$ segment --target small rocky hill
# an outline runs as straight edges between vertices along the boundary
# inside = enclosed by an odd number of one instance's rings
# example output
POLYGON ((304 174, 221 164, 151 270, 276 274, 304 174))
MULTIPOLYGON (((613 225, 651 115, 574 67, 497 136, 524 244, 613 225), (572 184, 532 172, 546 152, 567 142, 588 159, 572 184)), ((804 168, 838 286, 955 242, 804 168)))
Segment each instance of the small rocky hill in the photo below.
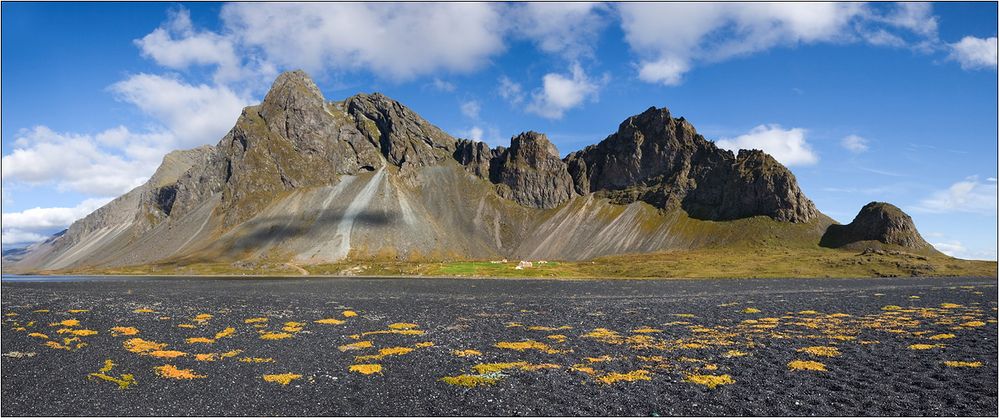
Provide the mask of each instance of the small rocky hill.
POLYGON ((910 216, 894 205, 883 202, 870 202, 862 208, 850 224, 842 225, 830 225, 820 240, 820 245, 824 247, 862 249, 868 248, 879 249, 883 246, 895 247, 920 252, 930 251, 936 253, 932 246, 923 239, 917 230, 910 216))
POLYGON ((340 101, 328 101, 304 71, 281 73, 261 104, 245 108, 232 129, 216 145, 168 154, 153 178, 72 225, 66 232, 4 260, 5 271, 29 272, 155 264, 287 262, 313 264, 365 259, 438 260, 507 258, 581 260, 602 256, 704 248, 786 245, 815 247, 820 240, 830 246, 872 239, 902 245, 925 245, 907 217, 883 208, 865 209, 851 225, 827 227, 834 224, 803 194, 792 172, 762 151, 727 152, 701 136, 687 120, 672 117, 666 108, 653 108, 624 120, 611 136, 563 158, 543 133, 525 132, 513 137, 509 147, 491 148, 484 143, 452 137, 404 105, 381 94, 359 94, 340 101))

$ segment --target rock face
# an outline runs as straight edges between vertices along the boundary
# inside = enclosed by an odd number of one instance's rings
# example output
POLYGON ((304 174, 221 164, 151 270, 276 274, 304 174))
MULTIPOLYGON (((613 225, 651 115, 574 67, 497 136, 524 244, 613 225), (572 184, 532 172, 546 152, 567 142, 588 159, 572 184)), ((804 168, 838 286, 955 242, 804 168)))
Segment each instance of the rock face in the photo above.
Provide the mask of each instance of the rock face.
POLYGON ((557 148, 542 134, 533 131, 522 133, 512 139, 510 148, 504 150, 491 167, 490 179, 499 184, 498 193, 502 196, 525 206, 535 208, 554 208, 569 200, 573 194, 573 183, 565 163, 560 159, 557 148))
POLYGON ((653 107, 622 122, 617 132, 599 143, 570 154, 566 160, 578 194, 595 193, 622 204, 641 200, 662 209, 683 208, 693 217, 714 220, 727 220, 763 214, 781 222, 806 222, 814 218, 817 212, 814 206, 799 189, 793 174, 770 156, 760 151, 740 152, 738 157, 706 140, 683 118, 673 119, 667 109, 653 107))
MULTIPOLYGON (((340 102, 327 101, 313 81, 301 70, 280 74, 261 104, 245 108, 232 129, 216 145, 170 153, 149 181, 78 221, 64 233, 5 259, 5 268, 21 271, 144 264, 263 260, 292 260, 297 263, 330 263, 348 258, 393 257, 408 259, 508 258, 585 259, 604 255, 743 244, 780 229, 796 239, 816 243, 832 220, 818 212, 802 193, 792 173, 763 151, 728 152, 701 137, 685 119, 672 117, 667 109, 652 108, 621 123, 616 132, 597 144, 563 157, 543 133, 525 132, 512 138, 509 149, 452 137, 400 103, 380 94, 358 94, 340 102)), ((881 208, 879 217, 862 212, 851 226, 830 228, 827 234, 866 239, 870 230, 882 231, 874 238, 901 245, 925 245, 906 217, 881 208)))
POLYGON ((867 245, 874 242, 919 250, 933 249, 921 236, 916 229, 911 218, 896 206, 882 202, 871 202, 863 207, 851 223, 844 225, 830 225, 821 239, 820 246, 835 248, 847 246, 852 244, 867 245))

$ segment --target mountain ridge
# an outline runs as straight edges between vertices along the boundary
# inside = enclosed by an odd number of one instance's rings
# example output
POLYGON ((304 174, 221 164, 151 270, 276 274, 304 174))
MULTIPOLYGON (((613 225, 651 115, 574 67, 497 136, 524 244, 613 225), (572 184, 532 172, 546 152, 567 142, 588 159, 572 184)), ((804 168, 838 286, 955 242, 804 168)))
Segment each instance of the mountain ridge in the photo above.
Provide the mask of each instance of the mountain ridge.
MULTIPOLYGON (((774 229, 794 230, 794 245, 817 245, 834 221, 820 213, 800 189, 793 173, 766 153, 756 150, 726 151, 702 137, 684 118, 673 118, 667 109, 653 107, 622 122, 614 134, 563 158, 543 133, 525 132, 513 137, 509 147, 491 148, 483 143, 453 137, 398 102, 379 93, 354 95, 340 102, 327 101, 315 83, 301 70, 280 74, 261 104, 245 107, 233 128, 216 145, 169 153, 151 180, 73 224, 65 234, 35 246, 4 263, 18 271, 60 270, 172 262, 282 260, 314 264, 375 257, 406 259, 481 259, 507 257, 577 260, 617 254, 696 249, 753 242, 774 229), (759 229, 741 230, 733 221, 763 216, 759 229)), ((912 251, 935 252, 931 246, 919 244, 912 251)))

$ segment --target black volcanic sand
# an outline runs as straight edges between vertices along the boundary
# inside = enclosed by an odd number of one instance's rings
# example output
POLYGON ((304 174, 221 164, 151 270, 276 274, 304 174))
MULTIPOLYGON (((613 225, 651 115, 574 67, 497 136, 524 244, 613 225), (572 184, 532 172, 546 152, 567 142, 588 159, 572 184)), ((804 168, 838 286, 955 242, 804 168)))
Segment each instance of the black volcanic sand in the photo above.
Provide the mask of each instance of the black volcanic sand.
POLYGON ((13 282, 5 278, 2 287, 2 415, 911 415, 997 415, 996 279, 963 279, 595 281, 396 279, 203 279, 129 278, 60 282, 13 282), (482 363, 517 363, 503 370, 481 370, 494 384, 468 387, 446 383, 442 377, 479 374, 472 366, 482 363), (414 351, 360 363, 382 365, 382 372, 369 375, 349 371, 357 356, 374 354, 386 347, 409 347, 414 351), (173 359, 126 351, 123 343, 134 337, 169 345, 163 349, 188 353, 173 359), (268 317, 266 330, 275 332, 291 321, 304 323, 285 340, 261 340, 262 329, 244 320, 268 317), (114 382, 87 378, 111 359, 114 365, 106 376, 134 375, 135 385, 121 391, 114 382), (202 377, 179 381, 158 375, 153 368, 168 364, 202 377), (386 333, 350 337, 366 331, 387 330, 393 323, 412 323, 410 335, 386 333), (728 376, 732 382, 712 388, 692 382, 697 375, 728 376), (827 371, 792 370, 788 364, 795 360, 819 362, 827 371), (236 331, 211 343, 187 343, 185 338, 214 336, 229 326, 236 331), (835 348, 839 356, 823 357, 796 350, 811 346, 835 348), (241 349, 240 354, 210 362, 197 360, 194 354, 221 353, 241 349), (264 374, 301 374, 287 385, 263 380, 264 374), (98 331, 57 349, 72 332, 58 329, 98 331), (111 327, 137 327, 137 336, 112 336, 111 327), (371 340, 372 347, 342 352, 338 346, 371 340), (522 352, 496 343, 532 341, 522 352), (949 367, 945 361, 980 362, 980 367, 949 367), (454 350, 480 350, 481 356, 460 357, 454 350), (272 358, 272 363, 240 362, 243 357, 272 358), (312 322, 325 317, 346 321, 338 325, 312 322), (77 326, 49 325, 68 319, 80 320, 77 326), (213 316, 199 325, 193 318, 202 312, 213 316), (953 334, 953 338, 929 339, 938 334, 953 334))

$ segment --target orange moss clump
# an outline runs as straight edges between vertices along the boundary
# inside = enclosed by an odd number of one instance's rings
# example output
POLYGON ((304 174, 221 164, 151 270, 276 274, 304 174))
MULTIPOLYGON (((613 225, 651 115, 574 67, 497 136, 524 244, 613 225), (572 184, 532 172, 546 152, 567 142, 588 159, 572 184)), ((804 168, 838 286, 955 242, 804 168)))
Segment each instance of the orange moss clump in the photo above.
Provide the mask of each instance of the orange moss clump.
POLYGON ((314 321, 315 323, 329 325, 339 325, 345 323, 345 321, 337 319, 331 318, 324 318, 326 319, 322 319, 314 321))
POLYGON ((469 349, 465 350, 453 350, 452 352, 455 356, 462 357, 466 357, 479 356, 482 354, 480 351, 472 349, 469 349))
POLYGON ((456 376, 448 376, 441 378, 442 381, 450 385, 467 387, 486 386, 495 384, 500 379, 497 377, 463 374, 456 376))
POLYGON ((162 377, 166 378, 182 380, 188 380, 201 378, 205 378, 205 375, 199 375, 195 373, 190 369, 179 369, 172 365, 168 364, 166 365, 154 367, 156 374, 162 377))
POLYGON ((273 374, 263 375, 263 380, 267 382, 278 383, 282 385, 288 385, 292 381, 298 379, 303 376, 299 374, 287 373, 282 374, 273 374))
POLYGON ((788 364, 789 369, 794 370, 819 371, 827 371, 827 370, 824 364, 819 362, 813 361, 794 360, 789 363, 788 364))
POLYGON ((418 328, 418 325, 413 323, 393 323, 388 326, 389 329, 413 329, 418 328))
POLYGON ((554 349, 546 344, 532 340, 526 340, 528 341, 510 342, 499 342, 495 344, 495 347, 503 349, 508 349, 518 351, 533 350, 537 350, 545 353, 552 354, 562 353, 562 351, 554 349))
POLYGON ((357 364, 349 366, 349 370, 352 372, 368 375, 376 373, 381 373, 383 367, 379 364, 357 364))
POLYGON ((733 384, 735 381, 729 374, 717 375, 712 375, 690 374, 685 377, 686 381, 708 387, 710 389, 714 389, 721 385, 733 384))
POLYGON ((235 328, 232 327, 228 327, 224 329, 224 330, 217 333, 216 334, 214 338, 219 339, 231 336, 235 333, 235 328))
POLYGON ((641 380, 651 380, 650 373, 646 370, 635 370, 627 373, 611 372, 596 379, 605 384, 613 384, 619 382, 633 382, 641 380))
POLYGON ((244 320, 244 323, 249 324, 260 323, 264 323, 268 321, 268 318, 262 317, 259 317, 255 318, 251 318, 244 320))
POLYGON ((121 336, 129 336, 136 335, 140 332, 137 328, 133 327, 126 327, 119 326, 111 328, 112 336, 116 337, 121 336))
POLYGON ((81 325, 79 321, 75 319, 68 319, 60 322, 50 324, 50 327, 51 326, 73 327, 81 325))
POLYGON ((293 337, 290 333, 277 332, 269 332, 263 333, 260 337, 260 339, 267 340, 277 340, 289 338, 293 337))
POLYGON ((154 351, 161 350, 168 345, 164 343, 158 343, 151 341, 147 341, 140 338, 133 338, 123 342, 123 347, 130 352, 142 354, 154 351))
POLYGON ((150 356, 161 358, 174 358, 188 355, 187 353, 179 351, 173 350, 157 350, 149 353, 150 356))
POLYGON ((209 338, 201 337, 191 337, 193 338, 188 338, 184 341, 189 344, 200 343, 211 344, 215 342, 215 340, 209 338))
POLYGON ((378 350, 380 351, 377 354, 360 356, 355 356, 355 361, 359 362, 366 361, 375 360, 379 360, 389 356, 396 356, 408 354, 408 353, 413 351, 415 349, 408 347, 389 347, 378 350))
POLYGON ((355 317, 358 315, 355 311, 349 310, 345 311, 343 311, 342 314, 345 317, 355 317))
POLYGON ((945 361, 944 363, 947 367, 958 368, 962 367, 973 368, 977 368, 982 366, 982 363, 977 361, 976 362, 956 361, 945 361))
POLYGON ((346 351, 363 349, 372 347, 373 345, 371 341, 362 341, 354 343, 339 346, 338 349, 343 352, 346 351))

